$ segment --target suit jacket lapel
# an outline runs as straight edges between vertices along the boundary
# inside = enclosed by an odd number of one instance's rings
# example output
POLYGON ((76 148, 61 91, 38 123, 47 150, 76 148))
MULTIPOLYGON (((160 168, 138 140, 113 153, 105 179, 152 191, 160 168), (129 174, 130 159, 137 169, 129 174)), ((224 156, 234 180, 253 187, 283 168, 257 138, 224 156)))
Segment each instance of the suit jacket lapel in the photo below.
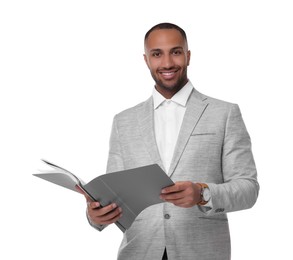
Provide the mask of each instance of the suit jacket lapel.
MULTIPOLYGON (((171 176, 174 172, 181 156, 190 137, 190 136, 197 124, 208 105, 205 101, 207 98, 198 92, 194 89, 188 101, 186 110, 180 131, 177 142, 174 152, 173 158, 169 170, 168 175, 171 176)), ((137 107, 137 117, 142 135, 143 140, 151 158, 153 162, 157 164, 165 171, 159 152, 156 141, 154 127, 154 118, 153 99, 151 96, 148 100, 137 107)))
POLYGON ((186 110, 182 124, 177 141, 177 143, 174 152, 172 161, 169 170, 168 175, 171 176, 174 172, 182 154, 193 131, 199 121, 201 117, 208 105, 208 103, 204 102, 207 98, 198 92, 194 89, 193 88, 193 92, 192 92, 188 101, 186 110))
POLYGON ((153 162, 154 163, 158 164, 163 170, 165 170, 160 156, 156 141, 154 127, 154 114, 153 103, 153 99, 151 96, 147 101, 141 104, 137 109, 137 113, 139 125, 142 135, 143 140, 151 158, 153 162))

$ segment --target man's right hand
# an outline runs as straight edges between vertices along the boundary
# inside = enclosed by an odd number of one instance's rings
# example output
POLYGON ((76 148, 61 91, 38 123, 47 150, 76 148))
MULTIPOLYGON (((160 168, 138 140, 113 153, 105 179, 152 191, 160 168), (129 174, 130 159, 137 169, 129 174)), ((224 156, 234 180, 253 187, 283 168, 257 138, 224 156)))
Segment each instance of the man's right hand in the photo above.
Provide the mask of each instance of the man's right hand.
POLYGON ((122 209, 119 207, 114 203, 113 203, 101 208, 99 202, 87 201, 87 212, 90 222, 94 224, 101 225, 106 225, 114 223, 122 216, 122 209))
POLYGON ((108 225, 116 222, 122 215, 122 209, 119 207, 114 203, 108 205, 104 207, 100 207, 100 203, 92 201, 91 199, 80 187, 76 186, 78 192, 82 193, 85 197, 87 202, 87 214, 89 219, 92 224, 101 225, 108 225))

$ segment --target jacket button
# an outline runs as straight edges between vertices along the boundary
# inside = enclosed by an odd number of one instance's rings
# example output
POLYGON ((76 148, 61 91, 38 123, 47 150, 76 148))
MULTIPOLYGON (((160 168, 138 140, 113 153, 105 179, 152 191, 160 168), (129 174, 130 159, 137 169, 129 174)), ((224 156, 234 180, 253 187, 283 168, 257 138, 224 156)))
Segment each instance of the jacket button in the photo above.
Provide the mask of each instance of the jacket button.
POLYGON ((170 219, 170 215, 169 214, 165 214, 164 217, 166 219, 170 219))

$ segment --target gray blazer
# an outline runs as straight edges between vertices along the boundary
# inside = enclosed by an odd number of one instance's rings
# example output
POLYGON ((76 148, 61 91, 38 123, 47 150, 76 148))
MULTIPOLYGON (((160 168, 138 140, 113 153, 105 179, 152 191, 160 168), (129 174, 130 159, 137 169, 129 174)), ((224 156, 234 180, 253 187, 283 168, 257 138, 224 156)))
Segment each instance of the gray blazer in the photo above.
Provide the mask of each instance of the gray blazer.
MULTIPOLYGON (((168 173, 174 182, 181 181, 203 182, 209 185, 212 198, 212 208, 197 206, 190 208, 181 208, 169 203, 163 203, 152 206, 144 210, 137 218, 131 227, 124 235, 118 254, 118 260, 154 260, 161 259, 165 246, 170 260, 184 259, 211 260, 230 260, 230 240, 228 222, 226 213, 239 210, 247 209, 253 206, 258 196, 259 186, 257 180, 257 173, 251 149, 251 142, 237 105, 214 99, 206 96, 193 89, 187 104, 187 108, 179 135, 172 162, 168 173)), ((152 97, 146 101, 122 112, 115 116, 111 136, 107 172, 118 171, 156 163, 164 170, 157 147, 154 130, 153 101, 152 97)))

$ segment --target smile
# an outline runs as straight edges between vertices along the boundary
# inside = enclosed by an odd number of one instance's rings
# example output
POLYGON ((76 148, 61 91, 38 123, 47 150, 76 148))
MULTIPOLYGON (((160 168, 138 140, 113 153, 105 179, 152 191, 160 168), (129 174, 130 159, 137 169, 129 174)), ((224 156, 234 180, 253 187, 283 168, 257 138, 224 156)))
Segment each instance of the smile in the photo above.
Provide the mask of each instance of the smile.
POLYGON ((160 72, 160 73, 164 79, 169 80, 175 77, 177 71, 169 71, 167 72, 160 72))

